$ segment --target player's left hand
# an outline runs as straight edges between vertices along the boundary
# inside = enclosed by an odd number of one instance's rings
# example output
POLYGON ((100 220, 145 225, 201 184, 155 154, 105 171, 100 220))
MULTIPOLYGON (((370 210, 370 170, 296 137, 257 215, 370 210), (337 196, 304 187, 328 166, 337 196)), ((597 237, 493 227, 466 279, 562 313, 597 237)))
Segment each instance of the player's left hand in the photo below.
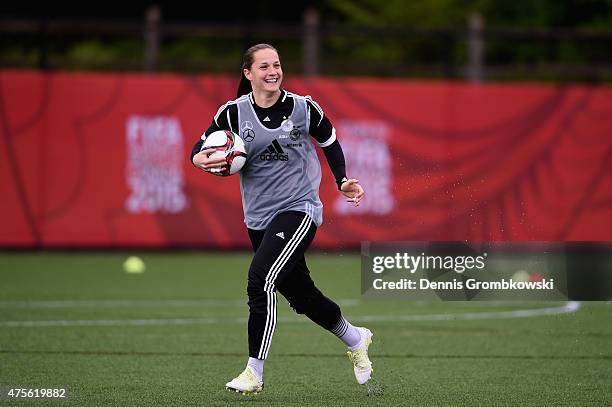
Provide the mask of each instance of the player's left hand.
POLYGON ((358 206, 363 198, 365 193, 362 187, 357 179, 349 179, 342 183, 340 191, 347 198, 347 202, 353 203, 358 206))

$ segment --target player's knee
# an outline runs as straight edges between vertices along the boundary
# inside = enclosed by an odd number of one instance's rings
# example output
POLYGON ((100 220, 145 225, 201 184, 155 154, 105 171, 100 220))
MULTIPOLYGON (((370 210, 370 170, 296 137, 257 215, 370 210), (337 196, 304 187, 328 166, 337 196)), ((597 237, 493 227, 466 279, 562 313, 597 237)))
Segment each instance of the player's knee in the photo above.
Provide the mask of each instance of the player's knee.
POLYGON ((335 314, 340 313, 340 309, 336 304, 325 297, 316 287, 315 289, 305 295, 300 296, 290 299, 290 305, 297 314, 305 314, 314 312, 319 313, 326 313, 335 314))
POLYGON ((317 289, 310 291, 302 292, 298 294, 291 293, 286 293, 285 296, 289 296, 287 299, 291 308, 298 314, 305 314, 316 302, 317 297, 320 293, 317 289))
POLYGON ((262 292, 264 291, 265 283, 265 277, 257 273, 253 273, 249 272, 247 284, 247 292, 249 293, 262 292))
POLYGON ((291 298, 293 299, 288 299, 290 307, 298 314, 303 314, 306 312, 307 308, 307 303, 308 301, 304 298, 291 298))
POLYGON ((268 306, 269 296, 270 292, 274 291, 273 285, 266 285, 265 279, 261 278, 256 275, 249 275, 247 287, 248 303, 251 312, 260 313, 265 313, 268 306))
POLYGON ((264 312, 267 308, 267 293, 262 289, 250 287, 247 287, 248 300, 248 304, 250 311, 256 313, 260 312, 264 312))

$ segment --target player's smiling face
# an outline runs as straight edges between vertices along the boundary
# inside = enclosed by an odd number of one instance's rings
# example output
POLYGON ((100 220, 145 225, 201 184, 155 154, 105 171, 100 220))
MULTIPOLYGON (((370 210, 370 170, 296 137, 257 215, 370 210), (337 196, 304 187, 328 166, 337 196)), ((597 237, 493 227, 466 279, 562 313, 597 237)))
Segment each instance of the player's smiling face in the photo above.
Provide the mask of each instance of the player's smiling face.
POLYGON ((276 51, 272 49, 263 49, 254 53, 254 58, 250 70, 244 68, 244 74, 251 82, 254 93, 264 92, 275 93, 279 91, 283 78, 283 74, 279 57, 276 51))

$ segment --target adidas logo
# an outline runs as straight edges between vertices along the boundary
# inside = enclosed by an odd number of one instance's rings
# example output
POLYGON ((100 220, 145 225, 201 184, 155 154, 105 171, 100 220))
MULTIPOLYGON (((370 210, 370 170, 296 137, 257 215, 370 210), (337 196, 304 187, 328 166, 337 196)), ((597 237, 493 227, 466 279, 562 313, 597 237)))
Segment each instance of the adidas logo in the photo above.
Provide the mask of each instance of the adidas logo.
POLYGON ((269 117, 267 115, 263 120, 264 122, 268 122, 271 121, 269 117))
POLYGON ((284 240, 285 239, 284 232, 280 232, 275 235, 277 236, 284 240))
POLYGON ((274 140, 267 148, 264 152, 260 154, 260 160, 265 161, 288 161, 288 154, 285 153, 280 145, 277 140, 274 140))

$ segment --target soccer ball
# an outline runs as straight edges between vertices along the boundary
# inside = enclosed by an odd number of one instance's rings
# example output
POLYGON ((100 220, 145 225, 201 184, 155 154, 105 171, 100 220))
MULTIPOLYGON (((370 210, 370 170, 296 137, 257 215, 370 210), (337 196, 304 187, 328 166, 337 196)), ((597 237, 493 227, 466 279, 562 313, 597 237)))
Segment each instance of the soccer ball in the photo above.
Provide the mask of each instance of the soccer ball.
POLYGON ((208 155, 208 157, 225 157, 228 166, 219 168, 215 168, 208 170, 213 174, 219 176, 230 176, 240 171, 244 165, 247 157, 245 143, 239 135, 227 130, 219 130, 210 134, 208 137, 202 136, 204 141, 200 151, 207 149, 213 149, 217 150, 208 155))

